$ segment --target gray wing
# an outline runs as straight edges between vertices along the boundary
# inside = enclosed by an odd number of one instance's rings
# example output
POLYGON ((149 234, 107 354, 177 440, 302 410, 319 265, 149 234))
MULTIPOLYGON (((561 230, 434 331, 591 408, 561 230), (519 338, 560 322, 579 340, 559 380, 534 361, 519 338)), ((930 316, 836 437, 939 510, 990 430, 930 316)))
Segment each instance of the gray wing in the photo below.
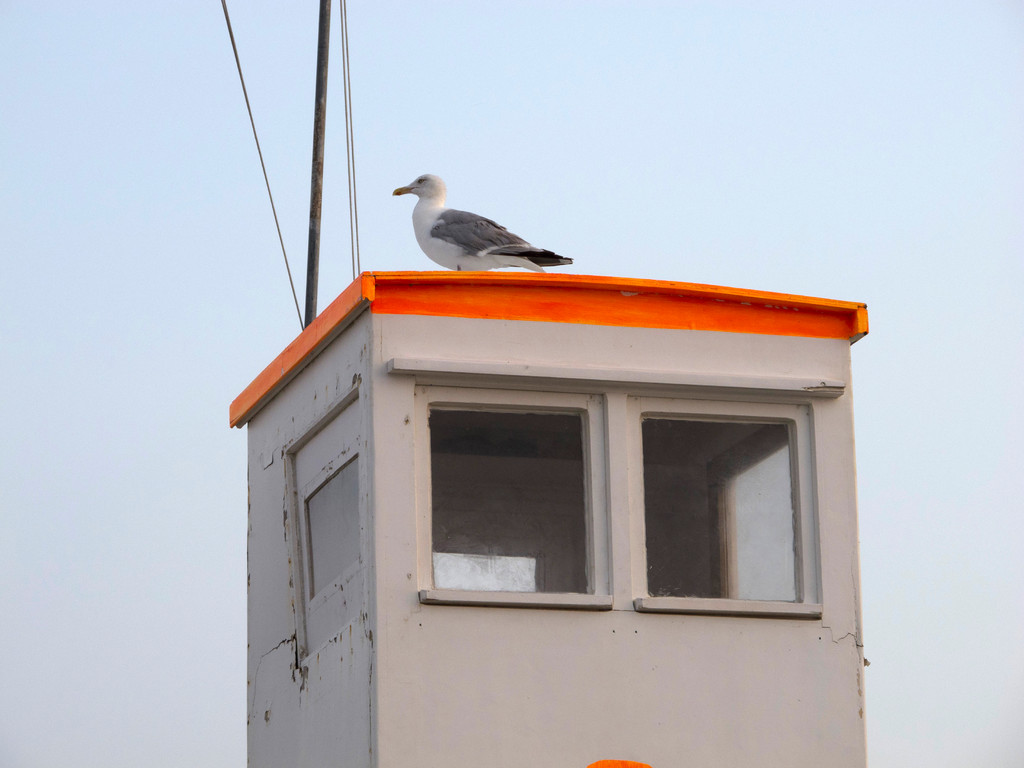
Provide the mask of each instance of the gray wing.
POLYGON ((469 254, 474 255, 486 250, 504 246, 531 248, 527 242, 490 219, 472 213, 451 209, 443 212, 430 231, 431 236, 459 246, 469 254))

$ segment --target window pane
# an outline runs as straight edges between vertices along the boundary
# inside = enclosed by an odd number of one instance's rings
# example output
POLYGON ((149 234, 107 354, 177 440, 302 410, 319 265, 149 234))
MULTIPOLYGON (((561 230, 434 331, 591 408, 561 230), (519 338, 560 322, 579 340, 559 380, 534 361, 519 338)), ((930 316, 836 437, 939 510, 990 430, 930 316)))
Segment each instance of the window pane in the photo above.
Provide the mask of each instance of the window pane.
POLYGON ((584 486, 583 422, 580 414, 544 414, 501 412, 433 410, 430 414, 433 552, 457 557, 434 557, 434 586, 440 588, 500 591, 584 592, 588 591, 586 545, 586 510, 584 486))
POLYGON ((351 566, 358 562, 360 547, 357 462, 352 460, 307 499, 311 596, 316 595, 340 576, 351 566))
POLYGON ((696 421, 652 418, 642 421, 649 594, 659 596, 718 597, 792 601, 796 599, 795 520, 791 475, 789 429, 783 424, 696 421))

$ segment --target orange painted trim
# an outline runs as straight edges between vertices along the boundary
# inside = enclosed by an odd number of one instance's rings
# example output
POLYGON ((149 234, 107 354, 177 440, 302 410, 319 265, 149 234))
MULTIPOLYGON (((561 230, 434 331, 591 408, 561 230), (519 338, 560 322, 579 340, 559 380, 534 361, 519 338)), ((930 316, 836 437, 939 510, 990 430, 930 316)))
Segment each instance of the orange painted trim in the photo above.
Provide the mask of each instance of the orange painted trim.
POLYGON ((463 272, 391 272, 373 273, 378 294, 372 308, 375 313, 526 320, 637 327, 723 331, 857 340, 868 332, 866 306, 861 303, 689 283, 597 276, 525 273, 463 272))
POLYGON ((229 411, 229 426, 241 426, 268 400, 272 397, 333 338, 335 330, 360 304, 374 296, 373 277, 364 272, 359 278, 351 284, 290 343, 249 385, 231 404, 229 411))
POLYGON ((785 294, 679 282, 595 276, 540 273, 456 272, 418 272, 364 272, 291 343, 230 405, 230 426, 241 426, 337 334, 348 316, 359 307, 368 305, 374 313, 556 322, 632 327, 697 330, 856 340, 869 331, 865 304, 785 294))

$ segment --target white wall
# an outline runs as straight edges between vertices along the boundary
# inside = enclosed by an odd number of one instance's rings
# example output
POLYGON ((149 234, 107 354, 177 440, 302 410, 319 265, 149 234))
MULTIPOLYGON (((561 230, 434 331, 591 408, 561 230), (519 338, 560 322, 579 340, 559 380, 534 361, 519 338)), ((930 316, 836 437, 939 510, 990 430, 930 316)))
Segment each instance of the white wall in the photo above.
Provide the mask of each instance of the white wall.
MULTIPOLYGON (((822 538, 822 618, 813 620, 752 617, 637 613, 632 599, 642 595, 642 540, 636 540, 642 501, 614 489, 626 488, 628 409, 617 406, 629 393, 648 393, 643 386, 574 383, 569 389, 604 392, 608 398, 608 486, 612 493, 610 529, 612 611, 603 612, 420 604, 415 587, 429 587, 429 569, 424 570, 425 493, 408 470, 416 456, 417 393, 413 377, 386 373, 387 360, 404 357, 649 371, 683 371, 742 376, 790 376, 849 381, 849 346, 847 342, 716 333, 400 316, 374 316, 379 356, 373 364, 376 437, 377 526, 389 534, 378 542, 380 615, 380 766, 518 765, 583 766, 601 757, 629 757, 661 767, 695 764, 722 766, 864 766, 865 759, 862 671, 858 621, 856 537, 850 397, 811 400, 822 538)), ((419 381, 508 388, 509 382, 471 375, 426 374, 419 381)), ((544 390, 544 383, 532 379, 526 386, 544 390)))

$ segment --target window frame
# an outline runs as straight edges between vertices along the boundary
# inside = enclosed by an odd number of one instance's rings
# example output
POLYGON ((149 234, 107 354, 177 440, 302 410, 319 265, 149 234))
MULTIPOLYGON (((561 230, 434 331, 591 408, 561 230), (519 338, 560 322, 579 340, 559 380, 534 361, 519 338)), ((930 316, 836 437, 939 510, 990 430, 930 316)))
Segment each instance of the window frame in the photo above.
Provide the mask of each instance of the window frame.
POLYGON ((696 399, 692 397, 651 396, 628 395, 626 411, 629 423, 629 484, 634 536, 630 543, 631 555, 642 566, 634 570, 634 609, 640 612, 759 616, 814 619, 821 617, 821 561, 813 447, 813 410, 809 403, 788 403, 775 400, 738 400, 696 399), (788 426, 791 446, 790 467, 795 506, 794 555, 796 597, 794 601, 755 600, 724 597, 695 597, 653 596, 648 592, 642 425, 645 418, 748 423, 782 423, 788 426))
MULTIPOLYGON (((368 541, 367 464, 362 455, 363 414, 358 387, 354 387, 306 430, 302 435, 284 448, 283 455, 286 479, 286 528, 292 561, 290 571, 298 653, 303 661, 332 639, 332 635, 318 642, 311 636, 318 634, 311 629, 314 613, 340 594, 356 573, 362 571, 364 583, 369 577, 365 572, 368 541), (310 498, 345 469, 355 465, 358 488, 358 518, 360 533, 358 562, 346 568, 315 594, 311 594, 312 582, 309 565, 311 546, 307 504, 310 498), (307 460, 312 465, 303 467, 307 460)), ((356 598, 357 606, 365 604, 367 584, 363 583, 356 598)), ((344 626, 342 622, 337 628, 340 632, 344 626)))
POLYGON ((828 407, 847 392, 845 382, 831 379, 637 371, 624 376, 622 370, 510 364, 506 362, 393 358, 385 366, 389 375, 413 377, 415 435, 414 440, 417 533, 416 582, 420 604, 606 610, 627 605, 636 612, 795 619, 821 619, 823 565, 817 476, 823 470, 815 453, 820 437, 814 429, 817 405, 828 407), (589 543, 600 582, 594 582, 594 595, 575 595, 437 590, 432 585, 430 454, 428 421, 430 404, 439 403, 460 407, 565 410, 564 396, 586 402, 589 431, 586 485, 595 531, 589 543), (799 601, 793 602, 723 598, 654 597, 647 594, 641 420, 643 414, 670 416, 794 422, 796 443, 791 464, 800 516, 799 601))
POLYGON ((607 481, 604 396, 596 394, 432 385, 417 385, 415 389, 415 474, 417 509, 417 550, 419 601, 425 604, 436 604, 593 610, 608 610, 612 608, 607 481), (582 593, 477 591, 434 588, 433 576, 431 448, 429 420, 431 410, 443 410, 526 413, 579 414, 582 421, 587 585, 589 591, 582 593))

